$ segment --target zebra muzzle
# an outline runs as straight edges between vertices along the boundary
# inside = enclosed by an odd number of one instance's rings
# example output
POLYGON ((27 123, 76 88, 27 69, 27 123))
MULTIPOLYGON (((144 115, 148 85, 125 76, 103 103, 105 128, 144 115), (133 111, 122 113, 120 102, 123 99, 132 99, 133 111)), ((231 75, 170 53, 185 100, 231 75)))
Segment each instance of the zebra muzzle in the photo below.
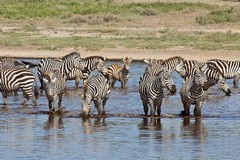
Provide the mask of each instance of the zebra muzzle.
POLYGON ((204 82, 203 87, 204 92, 205 91, 208 90, 209 86, 210 87, 208 83, 209 82, 204 82))
POLYGON ((225 91, 226 96, 231 96, 231 90, 228 88, 226 92, 225 91))
POLYGON ((171 90, 170 88, 170 92, 173 94, 176 93, 177 90, 175 85, 172 85, 171 90))

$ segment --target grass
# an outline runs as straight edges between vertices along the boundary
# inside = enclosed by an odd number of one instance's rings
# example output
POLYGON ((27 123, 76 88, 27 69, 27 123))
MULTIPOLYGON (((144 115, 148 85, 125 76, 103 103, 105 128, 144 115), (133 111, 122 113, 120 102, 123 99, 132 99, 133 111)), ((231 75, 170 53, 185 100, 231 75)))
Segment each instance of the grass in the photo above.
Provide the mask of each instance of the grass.
MULTIPOLYGON (((99 50, 103 48, 113 48, 119 46, 129 48, 152 49, 159 49, 170 48, 175 46, 179 46, 190 47, 198 49, 205 49, 214 50, 219 49, 236 50, 240 50, 240 34, 228 32, 224 33, 216 33, 194 32, 181 32, 167 31, 163 32, 160 36, 154 36, 152 31, 147 33, 141 34, 135 33, 129 34, 125 36, 119 37, 118 36, 112 37, 103 37, 99 36, 93 37, 83 37, 79 36, 65 37, 49 37, 27 33, 4 33, 0 39, 0 43, 4 45, 17 46, 34 46, 39 49, 57 50, 58 49, 70 47, 77 49, 81 47, 85 48, 89 50, 99 50), (11 40, 14 39, 14 41, 11 40)), ((155 32, 160 32, 159 30, 155 32)))
POLYGON ((138 3, 115 3, 110 0, 63 0, 59 1, 51 0, 0 0, 0 19, 2 22, 2 26, 19 26, 18 29, 8 32, 0 31, 1 37, 0 42, 1 46, 34 46, 39 49, 56 50, 71 47, 77 50, 79 47, 91 50, 99 50, 103 48, 112 48, 120 46, 128 48, 155 49, 161 49, 179 46, 190 47, 198 49, 206 49, 213 50, 217 49, 240 50, 240 34, 228 32, 224 33, 212 32, 214 33, 202 32, 191 32, 177 31, 169 29, 158 30, 152 29, 142 29, 138 20, 143 18, 147 24, 149 19, 154 17, 157 19, 162 16, 178 14, 182 15, 190 14, 195 12, 199 13, 203 12, 204 14, 196 17, 195 22, 201 25, 234 23, 239 25, 240 17, 240 7, 219 6, 201 3, 194 3, 178 2, 172 3, 168 2, 138 3), (47 35, 41 34, 39 27, 56 32, 62 27, 65 32, 70 33, 70 35, 65 37, 52 37, 47 35), (131 23, 131 27, 138 26, 140 29, 133 30, 129 29, 127 23, 131 23), (79 26, 84 30, 78 30, 79 26), (116 29, 122 27, 127 29, 116 29), (80 33, 86 34, 82 37, 80 33), (76 27, 74 29, 67 29, 76 27), (98 26, 104 26, 103 28, 98 26))
POLYGON ((49 17, 53 18, 68 17, 72 15, 121 15, 125 16, 134 15, 140 15, 149 16, 156 15, 163 12, 177 11, 181 11, 185 9, 211 9, 215 7, 207 4, 199 3, 163 3, 159 2, 151 3, 131 3, 123 4, 111 3, 111 1, 106 1, 100 0, 85 2, 73 0, 68 1, 68 0, 55 1, 53 0, 10 0, 8 1, 2 1, 0 7, 0 17, 8 19, 17 19, 36 18, 40 18, 49 17))

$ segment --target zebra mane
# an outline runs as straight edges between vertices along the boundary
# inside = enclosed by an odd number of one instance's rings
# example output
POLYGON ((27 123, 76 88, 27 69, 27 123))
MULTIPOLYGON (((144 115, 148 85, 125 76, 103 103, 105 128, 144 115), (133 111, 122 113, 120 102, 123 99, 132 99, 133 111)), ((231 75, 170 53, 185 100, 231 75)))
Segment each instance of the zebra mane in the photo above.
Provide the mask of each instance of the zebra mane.
POLYGON ((105 61, 107 59, 101 56, 90 56, 85 58, 84 59, 84 60, 95 59, 102 59, 100 60, 105 61))
POLYGON ((70 57, 80 57, 80 52, 72 52, 62 57, 62 60, 66 60, 70 57))
POLYGON ((175 57, 171 57, 167 59, 162 62, 164 64, 170 62, 168 61, 173 61, 177 60, 184 61, 185 59, 180 56, 173 56, 175 57))

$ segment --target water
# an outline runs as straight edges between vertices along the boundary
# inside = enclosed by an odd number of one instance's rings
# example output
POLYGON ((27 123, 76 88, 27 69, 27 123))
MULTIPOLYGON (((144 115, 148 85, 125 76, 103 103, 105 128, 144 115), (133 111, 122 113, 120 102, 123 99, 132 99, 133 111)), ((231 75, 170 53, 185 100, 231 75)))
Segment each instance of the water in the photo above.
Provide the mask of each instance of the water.
MULTIPOLYGON (((173 76, 177 86, 178 92, 174 95, 168 95, 167 91, 165 92, 166 96, 162 105, 162 118, 156 118, 144 117, 141 103, 138 91, 138 81, 143 72, 145 65, 138 62, 133 62, 131 66, 131 77, 130 77, 127 90, 120 89, 120 83, 116 82, 116 88, 112 90, 106 106, 107 118, 97 118, 83 119, 81 116, 81 93, 82 88, 74 91, 74 81, 67 82, 68 86, 68 91, 65 95, 63 102, 63 106, 65 111, 63 115, 54 115, 48 114, 48 105, 46 97, 42 95, 38 98, 38 107, 33 107, 31 101, 25 107, 19 104, 22 100, 22 94, 20 91, 18 96, 9 96, 9 106, 2 106, 2 98, 0 98, 0 151, 1 159, 171 159, 238 159, 240 156, 240 142, 239 138, 240 134, 240 108, 238 104, 239 98, 239 89, 232 88, 232 96, 228 97, 221 91, 214 87, 209 90, 208 98, 205 102, 202 109, 203 118, 182 118, 178 116, 182 108, 179 92, 182 81, 175 72, 173 76)), ((37 63, 40 60, 30 60, 37 63)), ((96 109, 93 109, 95 115, 97 113, 96 109)), ((228 81, 231 87, 231 81, 228 81)), ((115 62, 107 62, 110 64, 115 62)))

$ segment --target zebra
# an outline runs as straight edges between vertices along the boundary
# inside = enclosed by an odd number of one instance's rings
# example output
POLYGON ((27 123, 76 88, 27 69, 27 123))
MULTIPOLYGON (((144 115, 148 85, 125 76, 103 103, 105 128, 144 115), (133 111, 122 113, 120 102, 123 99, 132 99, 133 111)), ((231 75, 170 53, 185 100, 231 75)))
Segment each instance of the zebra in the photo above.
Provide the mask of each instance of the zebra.
POLYGON ((62 101, 64 92, 66 88, 65 78, 62 74, 57 71, 51 71, 49 70, 45 72, 43 76, 43 81, 44 89, 46 93, 48 101, 49 106, 49 110, 55 114, 56 108, 57 97, 59 97, 58 104, 58 110, 62 109, 61 108, 62 101))
POLYGON ((4 103, 2 104, 7 105, 8 101, 7 96, 8 98, 8 93, 10 93, 19 90, 17 89, 22 89, 24 98, 24 101, 20 104, 25 105, 26 105, 29 99, 29 97, 32 101, 34 106, 38 105, 37 104, 38 91, 37 88, 35 76, 33 72, 29 69, 21 68, 4 68, 4 67, 0 69, 0 90, 2 94, 4 103), (33 92, 33 86, 34 88, 34 93, 33 92), (35 83, 35 87, 34 87, 34 83, 35 83))
POLYGON ((194 112, 194 116, 201 116, 201 110, 203 103, 205 100, 207 96, 207 91, 209 87, 207 78, 203 71, 207 66, 206 63, 205 65, 201 67, 198 65, 194 66, 196 67, 196 71, 194 75, 194 76, 188 78, 184 84, 183 85, 180 91, 180 94, 183 105, 184 111, 183 111, 180 113, 184 116, 189 116, 190 114, 190 107, 193 103, 195 105, 194 112))
POLYGON ((152 76, 157 76, 161 71, 163 72, 161 78, 162 86, 168 90, 173 94, 176 93, 177 90, 172 77, 170 73, 164 68, 163 68, 162 64, 163 60, 161 59, 155 60, 157 59, 148 59, 150 60, 144 59, 143 62, 149 65, 145 68, 145 73, 148 72, 150 66, 151 70, 150 72, 152 76))
POLYGON ((218 87, 218 89, 223 91, 227 96, 230 96, 231 92, 231 91, 226 81, 223 74, 218 70, 212 66, 204 62, 200 62, 195 60, 187 60, 184 65, 186 65, 185 66, 187 73, 188 76, 183 78, 185 78, 185 80, 190 77, 193 76, 196 71, 196 67, 193 66, 197 65, 201 66, 200 67, 205 65, 206 64, 207 66, 203 71, 206 76, 208 80, 209 88, 217 83, 218 87))
POLYGON ((48 70, 53 70, 51 71, 57 70, 66 77, 73 68, 78 68, 81 70, 85 69, 84 68, 84 65, 79 52, 71 52, 60 59, 56 59, 46 58, 41 60, 38 65, 37 71, 38 75, 41 85, 40 89, 42 90, 43 88, 43 77, 44 73, 48 70))
POLYGON ((169 92, 176 92, 176 86, 175 86, 171 77, 170 73, 163 68, 163 66, 158 63, 150 63, 146 68, 144 73, 143 74, 140 78, 139 85, 139 92, 141 100, 143 105, 143 109, 146 116, 148 115, 148 104, 150 107, 150 114, 151 116, 155 116, 155 112, 157 111, 157 115, 160 116, 161 110, 162 100, 164 97, 163 93, 163 89, 164 85, 171 91, 169 92))
POLYGON ((77 89, 79 85, 79 82, 82 78, 84 84, 86 80, 87 80, 91 72, 96 69, 99 71, 103 63, 105 62, 106 58, 105 58, 101 56, 91 56, 84 58, 83 61, 85 67, 84 70, 82 70, 78 68, 73 68, 69 73, 67 76, 67 80, 75 80, 75 88, 77 89))
POLYGON ((186 70, 184 66, 184 64, 186 60, 183 58, 179 56, 175 56, 170 58, 169 58, 163 61, 162 64, 165 69, 169 71, 168 72, 171 74, 174 70, 175 71, 182 77, 185 77, 186 75, 186 70))
POLYGON ((121 82, 121 88, 127 88, 127 83, 130 76, 129 69, 130 65, 132 61, 132 58, 131 58, 125 57, 127 58, 122 58, 122 60, 124 64, 124 66, 122 66, 119 64, 113 64, 107 67, 108 71, 109 79, 111 88, 112 86, 113 88, 117 80, 121 82))
POLYGON ((89 117, 91 114, 91 102, 93 101, 98 112, 98 115, 106 115, 105 110, 105 106, 110 94, 110 87, 108 78, 107 78, 104 76, 99 74, 91 77, 91 78, 87 80, 83 87, 83 95, 82 104, 83 116, 85 117, 89 117), (102 102, 102 110, 101 107, 101 100, 102 102))
POLYGON ((3 57, 5 58, 0 58, 1 68, 6 68, 4 69, 13 68, 32 68, 37 66, 36 64, 29 62, 28 63, 24 61, 22 61, 26 63, 24 63, 18 62, 16 58, 10 57, 3 57))
POLYGON ((150 73, 153 71, 153 68, 147 67, 142 77, 140 77, 139 86, 139 91, 140 97, 143 105, 143 109, 146 117, 148 114, 148 104, 150 107, 150 114, 151 116, 155 116, 155 112, 157 111, 157 115, 160 116, 161 110, 162 100, 164 96, 163 95, 163 88, 161 80, 161 70, 158 74, 154 75, 154 73, 150 73))
POLYGON ((238 83, 240 76, 240 61, 231 61, 216 59, 212 59, 207 61, 207 64, 212 66, 219 70, 222 74, 223 73, 225 79, 233 79, 233 84, 235 88, 238 88, 238 83))

